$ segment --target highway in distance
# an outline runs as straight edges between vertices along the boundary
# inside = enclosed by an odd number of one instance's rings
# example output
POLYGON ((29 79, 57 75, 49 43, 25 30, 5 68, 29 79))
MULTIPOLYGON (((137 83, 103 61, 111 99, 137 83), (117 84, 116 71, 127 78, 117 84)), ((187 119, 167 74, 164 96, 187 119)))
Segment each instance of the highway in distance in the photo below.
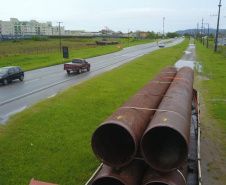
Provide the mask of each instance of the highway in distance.
MULTIPOLYGON (((25 109, 35 103, 41 100, 52 97, 61 92, 69 87, 80 83, 86 80, 105 72, 115 68, 121 65, 151 52, 155 50, 159 49, 155 41, 154 43, 150 43, 131 47, 129 47, 117 52, 96 57, 88 58, 85 60, 91 64, 91 68, 88 73, 85 69, 81 74, 73 73, 67 74, 67 72, 63 70, 63 64, 53 66, 25 72, 25 76, 24 81, 20 82, 18 79, 9 84, 5 85, 0 84, 0 124, 4 124, 7 123, 9 116, 21 111, 25 109)), ((183 38, 172 39, 172 43, 165 44, 165 47, 169 47, 177 44, 183 41, 183 38)), ((167 40, 163 41, 166 42, 167 40)))

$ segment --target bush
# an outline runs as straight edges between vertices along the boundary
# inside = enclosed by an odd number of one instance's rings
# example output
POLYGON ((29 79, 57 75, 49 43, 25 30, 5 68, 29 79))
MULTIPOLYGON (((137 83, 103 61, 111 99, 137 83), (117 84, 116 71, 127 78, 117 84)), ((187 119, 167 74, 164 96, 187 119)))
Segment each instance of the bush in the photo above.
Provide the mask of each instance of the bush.
POLYGON ((48 41, 50 39, 46 36, 42 38, 42 41, 48 41))
POLYGON ((34 41, 41 41, 41 38, 38 36, 32 36, 30 39, 34 41))
POLYGON ((21 41, 19 40, 13 40, 12 42, 14 43, 19 42, 21 41))

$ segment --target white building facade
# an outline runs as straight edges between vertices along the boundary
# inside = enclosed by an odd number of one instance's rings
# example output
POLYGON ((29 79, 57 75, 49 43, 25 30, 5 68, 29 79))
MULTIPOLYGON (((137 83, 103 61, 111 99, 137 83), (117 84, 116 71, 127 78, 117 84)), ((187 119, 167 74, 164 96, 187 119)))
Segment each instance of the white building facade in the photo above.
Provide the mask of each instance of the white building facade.
POLYGON ((48 35, 46 36, 53 35, 59 35, 59 30, 61 35, 65 35, 65 31, 63 26, 59 28, 59 26, 52 26, 52 22, 40 23, 35 20, 25 21, 20 21, 16 18, 11 18, 10 21, 4 21, 0 20, 0 35, 48 35))

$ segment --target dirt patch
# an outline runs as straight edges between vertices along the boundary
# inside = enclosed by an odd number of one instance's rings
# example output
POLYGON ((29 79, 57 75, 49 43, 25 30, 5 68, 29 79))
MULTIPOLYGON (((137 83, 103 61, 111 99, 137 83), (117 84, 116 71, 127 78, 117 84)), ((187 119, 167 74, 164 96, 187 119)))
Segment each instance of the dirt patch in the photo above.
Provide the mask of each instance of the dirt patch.
POLYGON ((220 129, 219 124, 215 119, 211 118, 207 107, 206 108, 206 103, 203 98, 202 94, 207 93, 205 89, 206 88, 202 88, 201 83, 202 80, 206 80, 206 77, 195 76, 195 86, 198 91, 199 91, 200 95, 199 97, 200 101, 200 105, 201 127, 201 132, 202 130, 201 139, 201 166, 203 185, 225 185, 226 183, 226 161, 224 157, 223 149, 225 132, 220 129))

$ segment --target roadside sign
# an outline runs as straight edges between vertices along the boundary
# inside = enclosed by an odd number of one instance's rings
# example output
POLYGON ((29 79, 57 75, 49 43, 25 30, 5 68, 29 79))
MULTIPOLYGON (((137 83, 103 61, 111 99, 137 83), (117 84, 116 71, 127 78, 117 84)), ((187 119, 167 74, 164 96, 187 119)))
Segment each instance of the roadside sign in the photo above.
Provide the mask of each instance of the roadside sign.
POLYGON ((69 58, 68 47, 63 46, 62 49, 63 47, 63 58, 69 59, 67 58, 69 58))

